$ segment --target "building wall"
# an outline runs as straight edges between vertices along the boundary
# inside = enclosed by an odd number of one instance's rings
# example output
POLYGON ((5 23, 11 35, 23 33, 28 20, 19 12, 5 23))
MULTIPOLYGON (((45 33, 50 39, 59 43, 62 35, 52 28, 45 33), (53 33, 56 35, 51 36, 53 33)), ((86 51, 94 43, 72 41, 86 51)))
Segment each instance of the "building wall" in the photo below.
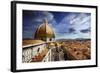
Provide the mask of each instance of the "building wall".
POLYGON ((38 45, 34 47, 32 47, 32 55, 33 53, 32 57, 33 57, 39 53, 40 53, 46 48, 46 44, 40 44, 42 45, 38 45))
POLYGON ((45 44, 41 44, 31 47, 27 47, 29 48, 23 49, 22 53, 23 51, 22 56, 22 62, 24 63, 28 63, 32 61, 32 57, 33 58, 40 53, 46 48, 46 44, 44 43, 45 44))
POLYGON ((32 57, 32 49, 30 47, 26 49, 23 49, 22 58, 22 62, 25 63, 30 62, 32 57))

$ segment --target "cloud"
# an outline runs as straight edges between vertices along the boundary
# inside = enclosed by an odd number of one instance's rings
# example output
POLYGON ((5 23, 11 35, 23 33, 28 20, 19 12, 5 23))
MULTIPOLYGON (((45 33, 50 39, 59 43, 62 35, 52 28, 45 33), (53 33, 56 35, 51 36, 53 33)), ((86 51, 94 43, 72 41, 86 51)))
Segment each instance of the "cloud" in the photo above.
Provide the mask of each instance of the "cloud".
POLYGON ((34 38, 33 30, 24 30, 23 33, 23 38, 34 38))
POLYGON ((70 21, 69 21, 71 25, 69 26, 72 27, 77 30, 85 29, 89 27, 90 27, 91 21, 91 16, 86 14, 87 13, 81 13, 77 15, 74 19, 70 19, 70 21))
POLYGON ((60 38, 89 38, 90 36, 91 22, 91 15, 88 13, 70 13, 70 14, 64 17, 57 27, 58 28, 57 32, 59 33, 58 36, 60 38))
POLYGON ((33 38, 34 35, 36 30, 39 26, 40 25, 44 22, 45 18, 46 20, 47 18, 48 22, 52 22, 54 25, 56 22, 55 20, 54 22, 54 17, 52 13, 45 11, 24 11, 23 14, 24 12, 23 17, 23 27, 24 25, 23 30, 23 38, 33 38))
POLYGON ((61 33, 57 33, 59 34, 55 37, 58 37, 55 39, 71 39, 82 38, 86 38, 84 39, 88 38, 86 39, 90 38, 90 34, 86 33, 82 34, 84 33, 79 33, 75 34, 73 33, 69 34, 65 33, 62 35, 61 33))
POLYGON ((69 30, 69 33, 74 33, 76 30, 72 28, 67 29, 69 30))
POLYGON ((43 11, 37 11, 39 12, 34 12, 34 15, 32 19, 33 22, 43 22, 46 18, 48 21, 49 22, 53 20, 53 14, 49 12, 43 11))
POLYGON ((80 32, 85 33, 91 32, 90 31, 89 27, 88 29, 80 30, 80 32))
POLYGON ((57 24, 55 28, 57 33, 68 33, 68 28, 69 30, 68 26, 69 28, 69 22, 65 19, 67 19, 67 16, 66 16, 62 19, 61 19, 60 23, 57 24))
POLYGON ((53 13, 55 12, 41 11, 27 11, 24 16, 24 21, 23 25, 25 25, 23 29, 24 32, 23 33, 24 36, 29 37, 33 37, 34 34, 36 30, 39 26, 40 25, 43 23, 44 19, 47 19, 49 23, 49 26, 50 24, 53 28, 56 35, 56 38, 88 38, 90 37, 91 21, 91 14, 87 13, 81 13, 71 12, 67 12, 65 13, 64 11, 64 14, 63 13, 63 12, 59 13, 61 12, 56 13, 58 12, 53 13), (62 16, 60 19, 60 15, 62 15, 62 14, 64 15, 62 16))

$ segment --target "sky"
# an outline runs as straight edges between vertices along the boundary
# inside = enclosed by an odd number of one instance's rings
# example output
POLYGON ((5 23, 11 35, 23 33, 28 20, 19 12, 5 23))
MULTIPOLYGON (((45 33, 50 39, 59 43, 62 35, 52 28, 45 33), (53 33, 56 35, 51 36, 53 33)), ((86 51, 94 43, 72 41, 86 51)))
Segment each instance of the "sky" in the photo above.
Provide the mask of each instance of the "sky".
POLYGON ((84 38, 82 39, 90 38, 91 32, 91 14, 89 13, 73 12, 61 12, 45 11, 37 11, 23 10, 23 38, 34 38, 34 35, 36 30, 39 26, 40 25, 44 22, 44 19, 47 19, 49 24, 50 25, 52 26, 55 33, 56 40, 57 39, 71 39, 84 38))

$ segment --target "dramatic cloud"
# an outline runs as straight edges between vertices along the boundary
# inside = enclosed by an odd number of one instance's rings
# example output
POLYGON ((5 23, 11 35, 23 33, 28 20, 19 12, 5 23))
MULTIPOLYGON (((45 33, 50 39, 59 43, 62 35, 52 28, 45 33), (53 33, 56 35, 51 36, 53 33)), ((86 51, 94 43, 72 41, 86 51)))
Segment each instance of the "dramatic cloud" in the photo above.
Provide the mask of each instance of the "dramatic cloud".
POLYGON ((89 27, 90 27, 91 21, 91 16, 88 14, 84 13, 80 13, 78 14, 74 14, 74 18, 70 18, 72 17, 71 16, 73 17, 73 13, 72 15, 70 15, 70 17, 69 21, 71 25, 69 26, 75 28, 77 30, 85 29, 89 27))
POLYGON ((35 22, 43 22, 46 18, 48 21, 49 22, 53 20, 53 15, 51 13, 47 12, 40 11, 38 12, 34 12, 33 15, 34 13, 34 18, 32 19, 34 23, 35 22))
POLYGON ((75 31, 75 29, 71 28, 67 29, 69 30, 69 33, 74 33, 75 31))
POLYGON ((53 17, 52 13, 44 11, 23 11, 23 27, 24 25, 23 30, 23 38, 33 38, 34 35, 36 30, 39 26, 40 25, 44 22, 45 19, 49 21, 47 22, 52 22, 54 25, 56 23, 53 18, 53 17))
POLYGON ((91 15, 87 13, 69 13, 68 15, 63 18, 59 25, 60 26, 56 26, 59 28, 60 27, 64 27, 59 30, 58 31, 60 36, 58 36, 64 38, 65 36, 61 34, 63 32, 61 32, 62 30, 65 34, 66 32, 66 38, 70 37, 75 38, 90 38, 90 32, 91 26, 90 28, 91 24, 91 15))
POLYGON ((44 22, 45 19, 47 19, 49 23, 49 26, 50 24, 53 28, 56 36, 56 39, 60 39, 67 38, 65 39, 72 38, 70 39, 81 38, 90 38, 91 21, 91 14, 89 13, 85 13, 69 12, 56 12, 40 11, 23 11, 23 38, 33 38, 34 34, 36 30, 39 26, 40 25, 44 22))
POLYGON ((90 29, 83 29, 85 30, 80 30, 80 32, 85 33, 91 32, 90 31, 90 29))

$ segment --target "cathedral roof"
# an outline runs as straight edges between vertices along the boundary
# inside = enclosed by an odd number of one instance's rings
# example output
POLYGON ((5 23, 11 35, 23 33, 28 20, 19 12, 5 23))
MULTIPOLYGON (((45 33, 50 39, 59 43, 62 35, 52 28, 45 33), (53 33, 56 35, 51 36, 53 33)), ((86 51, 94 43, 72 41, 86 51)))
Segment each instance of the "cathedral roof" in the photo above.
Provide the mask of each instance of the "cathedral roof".
POLYGON ((48 23, 46 19, 45 22, 38 27, 35 33, 35 37, 33 38, 43 38, 41 37, 45 38, 49 37, 50 38, 54 38, 55 36, 53 29, 48 23))
POLYGON ((27 39, 24 39, 23 42, 23 46, 34 45, 46 43, 44 41, 40 40, 27 39))

